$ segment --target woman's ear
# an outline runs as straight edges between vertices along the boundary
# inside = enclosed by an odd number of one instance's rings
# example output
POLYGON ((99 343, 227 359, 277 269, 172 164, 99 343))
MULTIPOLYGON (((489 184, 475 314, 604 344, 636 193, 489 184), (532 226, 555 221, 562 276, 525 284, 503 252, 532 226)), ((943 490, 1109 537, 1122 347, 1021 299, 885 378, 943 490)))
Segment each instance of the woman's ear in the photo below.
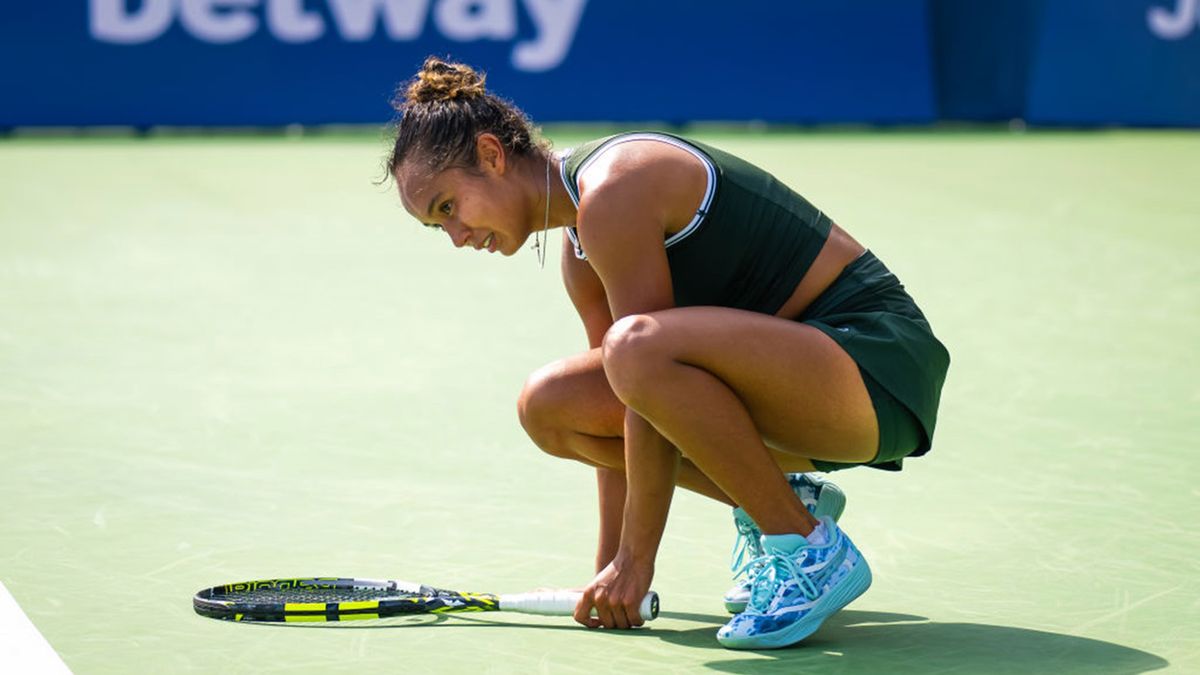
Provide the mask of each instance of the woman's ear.
POLYGON ((484 132, 477 136, 477 154, 480 170, 489 173, 503 174, 506 168, 506 156, 503 145, 496 135, 484 132))

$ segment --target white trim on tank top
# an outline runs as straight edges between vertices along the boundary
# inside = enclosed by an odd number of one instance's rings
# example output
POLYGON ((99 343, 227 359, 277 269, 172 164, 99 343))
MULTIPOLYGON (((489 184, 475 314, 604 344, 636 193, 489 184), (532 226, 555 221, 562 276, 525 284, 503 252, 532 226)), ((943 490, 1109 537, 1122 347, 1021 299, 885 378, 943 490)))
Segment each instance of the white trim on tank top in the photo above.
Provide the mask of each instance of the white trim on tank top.
MULTIPOLYGON (((690 145, 673 137, 653 132, 643 132, 624 135, 608 140, 596 149, 580 166, 576 172, 576 176, 581 175, 600 155, 619 144, 630 141, 643 140, 652 140, 666 143, 687 151, 703 163, 707 172, 707 185, 701 204, 692 220, 683 228, 665 239, 663 247, 668 248, 690 236, 699 228, 711 205, 716 186, 716 170, 712 161, 697 149, 690 145)), ((575 205, 579 207, 578 185, 573 184, 566 172, 566 160, 574 149, 568 149, 560 154, 560 177, 564 186, 575 205)), ((567 227, 566 232, 573 245, 576 257, 582 260, 587 259, 579 241, 576 227, 567 227)))

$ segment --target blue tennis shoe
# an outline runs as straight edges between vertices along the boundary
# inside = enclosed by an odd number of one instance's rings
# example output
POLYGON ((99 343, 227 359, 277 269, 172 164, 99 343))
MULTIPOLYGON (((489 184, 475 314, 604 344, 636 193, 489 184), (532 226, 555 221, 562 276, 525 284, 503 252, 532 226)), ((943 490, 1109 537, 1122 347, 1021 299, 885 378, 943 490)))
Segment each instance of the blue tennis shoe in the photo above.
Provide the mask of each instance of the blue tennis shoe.
MULTIPOLYGON (((752 519, 740 508, 735 508, 733 514, 738 535, 733 548, 731 568, 738 580, 724 595, 724 603, 728 612, 736 614, 743 611, 750 597, 750 586, 751 570, 746 570, 745 563, 749 560, 761 558, 764 554, 760 541, 762 533, 752 519)), ((844 494, 838 486, 814 473, 794 473, 787 475, 788 482, 805 507, 818 518, 829 515, 835 522, 844 510, 846 499, 844 494)))
POLYGON ((797 643, 814 633, 824 621, 866 591, 872 580, 870 569, 859 551, 830 517, 824 516, 820 522, 828 541, 817 545, 799 534, 763 535, 760 541, 765 554, 745 565, 752 575, 750 597, 743 612, 733 617, 717 634, 718 641, 725 647, 735 649, 764 649, 784 647, 797 643))

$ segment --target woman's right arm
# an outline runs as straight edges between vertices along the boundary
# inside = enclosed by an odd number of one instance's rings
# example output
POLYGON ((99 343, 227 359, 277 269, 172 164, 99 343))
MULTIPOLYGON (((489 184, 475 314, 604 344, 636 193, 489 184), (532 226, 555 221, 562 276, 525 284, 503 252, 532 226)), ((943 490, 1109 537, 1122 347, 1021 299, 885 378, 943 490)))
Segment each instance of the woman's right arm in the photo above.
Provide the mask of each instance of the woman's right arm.
MULTIPOLYGON (((604 336, 613 323, 609 306, 602 283, 588 262, 577 258, 570 240, 564 236, 564 249, 562 253, 562 274, 568 294, 583 323, 590 349, 599 348, 604 336)), ((597 467, 596 471, 599 503, 599 524, 598 543, 595 561, 596 573, 605 568, 615 556, 619 547, 626 492, 626 483, 624 470, 597 467)))
POLYGON ((569 238, 563 236, 564 248, 562 255, 562 271, 564 283, 569 296, 584 325, 590 349, 601 347, 604 336, 613 323, 610 307, 602 282, 589 263, 576 257, 573 246, 569 238))

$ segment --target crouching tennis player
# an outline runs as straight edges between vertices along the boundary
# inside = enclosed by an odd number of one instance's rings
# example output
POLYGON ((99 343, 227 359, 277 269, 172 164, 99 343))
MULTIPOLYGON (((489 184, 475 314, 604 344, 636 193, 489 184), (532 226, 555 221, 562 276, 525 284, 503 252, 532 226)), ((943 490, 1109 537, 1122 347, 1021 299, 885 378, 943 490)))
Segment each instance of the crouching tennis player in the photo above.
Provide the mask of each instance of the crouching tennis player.
POLYGON ((665 133, 624 133, 586 143, 566 153, 552 154, 517 108, 486 91, 483 76, 465 65, 430 58, 396 100, 395 145, 387 164, 406 210, 425 225, 445 231, 455 246, 513 256, 532 235, 540 257, 547 229, 567 227, 562 268, 565 287, 585 326, 591 350, 547 365, 529 377, 518 403, 520 419, 532 440, 545 452, 596 467, 600 512, 597 570, 575 612, 576 621, 591 627, 626 628, 642 624, 637 610, 650 585, 674 487, 681 486, 730 505, 743 550, 737 583, 723 600, 734 616, 716 635, 725 647, 757 649, 792 645, 870 587, 869 564, 837 522, 845 498, 835 485, 810 474, 863 465, 898 471, 903 458, 923 455, 930 447, 949 355, 897 277, 827 215, 766 172, 719 149, 665 133))

